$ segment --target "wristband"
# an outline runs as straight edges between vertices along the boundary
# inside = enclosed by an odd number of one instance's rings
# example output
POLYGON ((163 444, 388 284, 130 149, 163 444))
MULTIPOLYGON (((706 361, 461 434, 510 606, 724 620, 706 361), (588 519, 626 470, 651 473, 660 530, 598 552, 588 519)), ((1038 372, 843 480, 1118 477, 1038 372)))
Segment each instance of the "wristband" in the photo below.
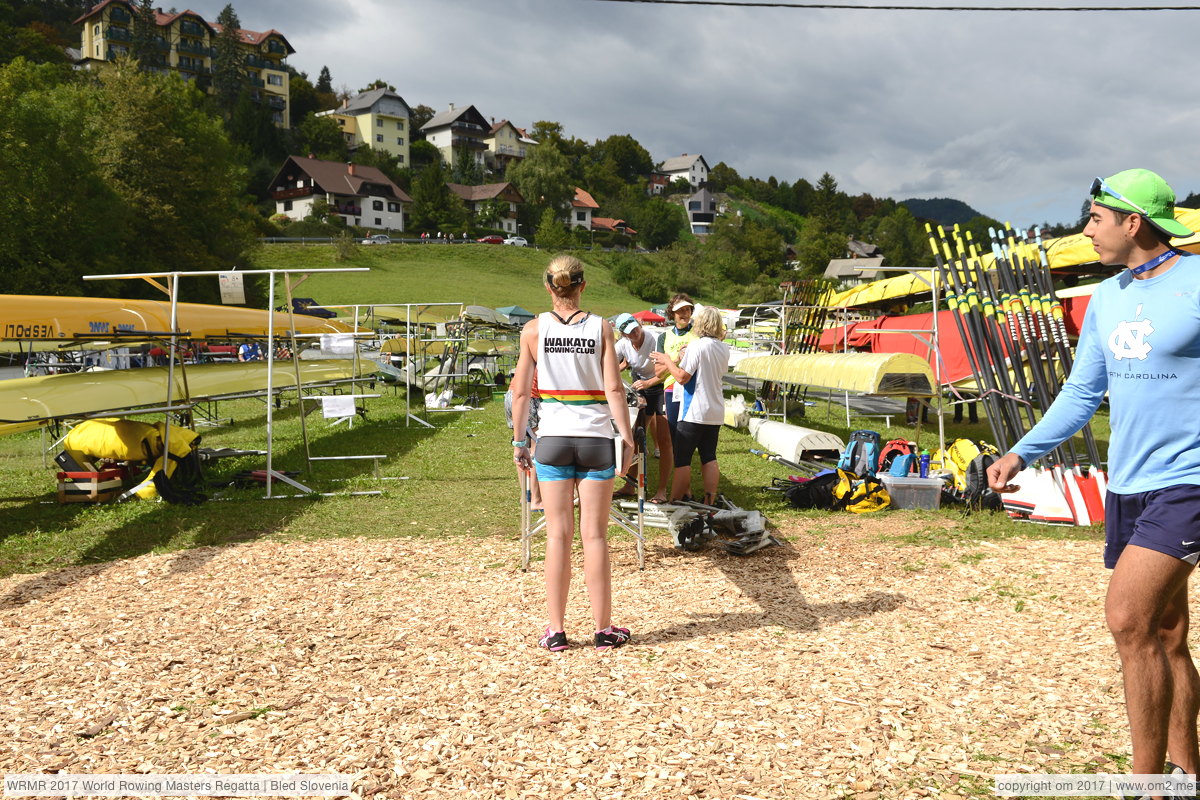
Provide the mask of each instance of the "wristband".
POLYGON ((528 447, 528 439, 518 441, 512 439, 511 445, 514 447, 528 447))

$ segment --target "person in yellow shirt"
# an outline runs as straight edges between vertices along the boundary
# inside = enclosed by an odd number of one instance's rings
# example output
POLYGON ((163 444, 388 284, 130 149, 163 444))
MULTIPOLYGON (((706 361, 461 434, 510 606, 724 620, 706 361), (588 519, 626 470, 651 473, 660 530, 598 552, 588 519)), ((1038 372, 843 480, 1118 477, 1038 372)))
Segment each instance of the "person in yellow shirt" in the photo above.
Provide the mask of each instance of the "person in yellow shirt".
MULTIPOLYGON (((691 298, 685 293, 680 293, 672 297, 666 308, 666 318, 672 324, 662 336, 659 349, 677 363, 682 359, 682 354, 688 343, 698 338, 692 331, 692 321, 695 305, 691 298)), ((666 395, 666 415, 669 428, 674 441, 679 414, 681 397, 676 395, 676 381, 668 371, 660 369, 659 373, 666 395)))

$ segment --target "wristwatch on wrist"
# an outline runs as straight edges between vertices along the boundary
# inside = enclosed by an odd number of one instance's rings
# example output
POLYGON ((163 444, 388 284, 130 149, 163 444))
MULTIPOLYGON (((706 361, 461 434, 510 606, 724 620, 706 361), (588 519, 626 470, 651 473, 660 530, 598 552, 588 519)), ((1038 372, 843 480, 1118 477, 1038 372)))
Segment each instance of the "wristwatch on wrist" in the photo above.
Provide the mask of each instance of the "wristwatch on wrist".
POLYGON ((521 441, 512 440, 511 445, 514 447, 528 447, 528 439, 520 440, 521 441))

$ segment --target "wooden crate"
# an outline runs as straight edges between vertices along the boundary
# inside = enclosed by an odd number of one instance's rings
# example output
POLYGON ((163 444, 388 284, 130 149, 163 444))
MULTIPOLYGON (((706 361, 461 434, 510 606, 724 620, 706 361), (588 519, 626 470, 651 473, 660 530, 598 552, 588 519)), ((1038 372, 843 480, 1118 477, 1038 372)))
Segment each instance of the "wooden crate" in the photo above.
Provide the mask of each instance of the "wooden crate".
POLYGON ((83 502, 101 503, 115 500, 121 493, 124 487, 125 469, 116 468, 93 472, 57 472, 58 486, 58 499, 60 503, 83 502))

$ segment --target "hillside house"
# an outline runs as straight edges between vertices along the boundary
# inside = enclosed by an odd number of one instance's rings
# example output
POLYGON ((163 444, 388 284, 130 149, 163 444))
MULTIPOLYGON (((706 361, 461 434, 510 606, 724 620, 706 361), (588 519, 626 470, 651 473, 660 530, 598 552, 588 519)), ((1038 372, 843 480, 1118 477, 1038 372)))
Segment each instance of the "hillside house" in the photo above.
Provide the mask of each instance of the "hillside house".
POLYGON ((587 230, 592 230, 593 214, 600 208, 591 195, 583 189, 576 187, 574 197, 572 201, 572 211, 570 221, 570 228, 583 228, 587 230))
POLYGON ((528 136, 525 130, 517 127, 506 119, 492 125, 485 140, 487 148, 485 159, 488 169, 503 175, 509 166, 529 156, 538 143, 528 136))
POLYGON ((317 116, 329 116, 338 124, 351 152, 363 146, 385 151, 395 156, 400 164, 409 165, 411 109, 401 96, 385 88, 377 88, 346 99, 341 107, 318 113, 317 116))
POLYGON ((511 183, 504 182, 474 186, 451 183, 446 184, 450 191, 460 198, 479 224, 495 223, 492 226, 511 234, 517 234, 517 205, 525 201, 518 191, 511 183))
POLYGON ((703 187, 707 182, 710 169, 702 155, 684 154, 678 157, 669 158, 658 167, 657 171, 667 176, 667 185, 679 178, 685 178, 694 189, 703 187))
MULTIPOLYGON (((155 51, 148 66, 159 71, 176 73, 186 81, 201 80, 206 84, 212 72, 216 41, 222 28, 191 11, 165 13, 157 7, 154 11, 156 32, 153 44, 155 51)), ((282 34, 273 29, 261 33, 239 28, 238 39, 244 54, 244 65, 252 99, 269 107, 275 125, 281 128, 290 128, 290 85, 288 67, 284 60, 296 51, 282 34)), ((103 0, 74 21, 81 26, 80 66, 87 68, 97 67, 131 51, 137 4, 128 0, 103 0)))
POLYGON ((481 170, 486 169, 486 154, 488 150, 488 138, 493 126, 473 105, 457 109, 452 102, 447 110, 439 112, 419 129, 426 140, 438 148, 445 163, 452 169, 464 155, 474 160, 481 170))
POLYGON ((325 200, 331 209, 351 225, 377 229, 403 231, 405 223, 405 205, 412 202, 410 197, 377 168, 317 159, 312 157, 289 156, 270 184, 277 211, 295 220, 302 220, 311 215, 314 203, 319 199, 325 200))

